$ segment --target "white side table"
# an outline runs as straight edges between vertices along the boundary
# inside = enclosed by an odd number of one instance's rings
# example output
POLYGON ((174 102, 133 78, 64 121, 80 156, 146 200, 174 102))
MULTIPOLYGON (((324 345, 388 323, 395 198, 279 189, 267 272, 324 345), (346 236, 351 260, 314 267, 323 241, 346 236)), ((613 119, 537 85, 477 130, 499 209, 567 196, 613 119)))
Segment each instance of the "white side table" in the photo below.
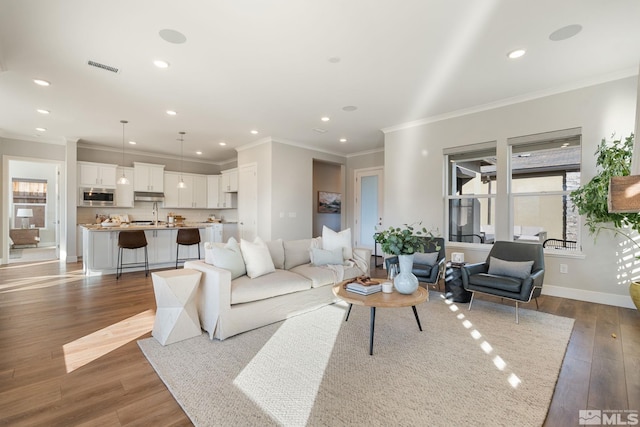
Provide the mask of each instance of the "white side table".
POLYGON ((201 272, 189 269, 180 269, 178 270, 170 270, 152 273, 152 278, 157 308, 152 334, 162 345, 166 345, 197 336, 201 334, 201 329, 194 299, 200 282, 201 272))

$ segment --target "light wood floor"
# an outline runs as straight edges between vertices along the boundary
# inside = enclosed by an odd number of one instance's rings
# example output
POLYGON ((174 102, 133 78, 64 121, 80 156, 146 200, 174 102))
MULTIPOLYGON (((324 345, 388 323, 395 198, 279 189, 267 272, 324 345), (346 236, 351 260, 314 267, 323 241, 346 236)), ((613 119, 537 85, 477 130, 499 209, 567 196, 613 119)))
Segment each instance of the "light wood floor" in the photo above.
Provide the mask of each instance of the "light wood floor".
MULTIPOLYGON (((82 276, 81 264, 60 265, 56 262, 0 265, 0 425, 23 426, 114 426, 137 425, 169 426, 192 425, 136 345, 136 339, 150 336, 155 306, 151 277, 146 278, 143 273, 125 273, 118 282, 113 275, 90 278, 82 276)), ((578 409, 640 409, 640 316, 638 311, 544 296, 540 301, 540 311, 576 318, 576 322, 547 419, 546 426, 567 426, 578 425, 578 409)), ((373 269, 372 276, 383 277, 384 270, 373 269)), ((536 360, 531 360, 531 369, 536 369, 536 360)))

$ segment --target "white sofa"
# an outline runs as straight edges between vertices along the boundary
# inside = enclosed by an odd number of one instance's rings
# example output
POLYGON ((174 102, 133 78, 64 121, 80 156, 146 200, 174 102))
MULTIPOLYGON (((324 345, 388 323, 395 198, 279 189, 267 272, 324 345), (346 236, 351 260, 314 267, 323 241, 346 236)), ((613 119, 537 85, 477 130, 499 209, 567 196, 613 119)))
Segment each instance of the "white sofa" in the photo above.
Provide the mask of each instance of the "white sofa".
POLYGON ((350 258, 341 265, 317 266, 311 263, 310 247, 318 245, 319 239, 304 239, 288 241, 277 240, 266 243, 276 271, 252 279, 246 275, 242 275, 232 280, 232 271, 218 267, 203 261, 187 261, 183 267, 203 272, 197 299, 198 311, 202 329, 208 332, 211 339, 215 338, 223 340, 231 336, 331 304, 337 300, 332 291, 332 287, 335 283, 365 274, 369 276, 369 267, 371 251, 367 249, 354 248, 350 258))

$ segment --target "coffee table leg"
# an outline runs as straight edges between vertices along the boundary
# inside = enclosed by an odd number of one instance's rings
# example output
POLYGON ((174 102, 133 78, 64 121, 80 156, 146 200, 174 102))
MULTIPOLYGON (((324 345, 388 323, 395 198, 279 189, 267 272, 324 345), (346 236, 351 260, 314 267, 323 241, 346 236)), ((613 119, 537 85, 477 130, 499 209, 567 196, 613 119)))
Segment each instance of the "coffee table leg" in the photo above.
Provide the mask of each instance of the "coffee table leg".
POLYGON ((374 305, 372 308, 371 306, 370 333, 370 355, 373 355, 373 351, 374 333, 375 318, 376 308, 374 305))
POLYGON ((422 329, 419 317, 415 306, 412 306, 413 311, 418 325, 420 331, 422 331, 422 329))
POLYGON ((347 314, 345 320, 345 322, 348 321, 349 316, 352 308, 353 304, 349 304, 349 306, 347 314))

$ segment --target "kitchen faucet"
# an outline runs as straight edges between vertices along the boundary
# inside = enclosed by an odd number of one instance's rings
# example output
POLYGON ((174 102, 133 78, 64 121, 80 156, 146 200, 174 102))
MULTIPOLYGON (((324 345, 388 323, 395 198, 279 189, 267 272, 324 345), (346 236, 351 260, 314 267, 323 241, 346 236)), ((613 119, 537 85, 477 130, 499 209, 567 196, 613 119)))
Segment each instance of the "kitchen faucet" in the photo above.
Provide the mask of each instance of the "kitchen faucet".
POLYGON ((153 211, 154 219, 154 225, 157 226, 158 224, 158 207, 157 202, 154 202, 152 207, 153 211))

